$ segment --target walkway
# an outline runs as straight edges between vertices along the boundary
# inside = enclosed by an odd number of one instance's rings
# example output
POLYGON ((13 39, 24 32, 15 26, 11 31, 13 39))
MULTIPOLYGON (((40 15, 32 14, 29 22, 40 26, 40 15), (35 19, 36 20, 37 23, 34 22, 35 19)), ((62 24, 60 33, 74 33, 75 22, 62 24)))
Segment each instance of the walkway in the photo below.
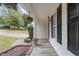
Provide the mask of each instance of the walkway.
POLYGON ((43 39, 39 39, 38 44, 41 44, 39 45, 34 47, 32 52, 31 55, 32 56, 57 56, 57 54, 53 47, 52 47, 48 41, 49 40, 43 39))

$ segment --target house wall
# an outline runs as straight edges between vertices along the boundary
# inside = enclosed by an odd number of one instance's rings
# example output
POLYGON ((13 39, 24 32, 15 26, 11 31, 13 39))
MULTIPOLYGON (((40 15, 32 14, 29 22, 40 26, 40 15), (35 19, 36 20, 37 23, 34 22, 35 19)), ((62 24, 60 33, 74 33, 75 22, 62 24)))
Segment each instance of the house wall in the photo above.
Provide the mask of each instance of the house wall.
POLYGON ((43 20, 45 19, 41 20, 40 19, 37 23, 36 21, 36 27, 37 31, 36 34, 36 38, 40 39, 44 39, 48 38, 48 20, 43 20))
MULTIPOLYGON (((52 46, 54 47, 55 50, 56 50, 56 52, 58 53, 58 55, 60 55, 60 56, 74 56, 74 54, 67 49, 67 4, 64 3, 64 4, 62 4, 62 45, 57 42, 57 23, 56 22, 57 22, 57 10, 54 16, 54 19, 56 24, 55 25, 56 25, 56 29, 55 29, 56 31, 55 32, 56 34, 55 34, 55 38, 52 38, 50 37, 50 39, 49 40, 52 46)), ((51 26, 51 25, 50 25, 51 26)), ((51 30, 50 30, 51 31, 51 30)), ((50 32, 51 33, 51 32, 50 32)))

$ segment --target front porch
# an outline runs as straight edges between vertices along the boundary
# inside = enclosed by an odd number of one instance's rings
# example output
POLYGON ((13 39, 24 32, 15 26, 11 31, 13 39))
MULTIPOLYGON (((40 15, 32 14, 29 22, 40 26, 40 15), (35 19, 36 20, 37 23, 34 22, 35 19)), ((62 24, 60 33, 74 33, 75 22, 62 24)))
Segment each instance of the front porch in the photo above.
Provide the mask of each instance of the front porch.
MULTIPOLYGON (((13 55, 14 54, 15 56, 19 55, 17 56, 26 56, 28 52, 29 57, 30 56, 72 56, 79 55, 79 40, 78 38, 79 32, 78 28, 79 29, 79 4, 72 4, 62 3, 64 4, 57 3, 53 4, 55 3, 45 3, 47 4, 42 3, 38 4, 34 3, 35 4, 31 3, 26 4, 28 3, 26 3, 24 4, 22 3, 17 4, 19 5, 27 11, 27 13, 33 17, 33 22, 32 26, 33 24, 32 30, 34 27, 33 34, 34 36, 32 37, 33 41, 32 39, 32 44, 30 45, 24 42, 24 39, 22 43, 22 41, 15 42, 15 44, 14 43, 13 45, 14 47, 7 51, 7 54, 6 52, 2 52, 4 56, 5 55, 8 55, 6 54, 11 55, 9 54, 13 55), (38 39, 37 44, 35 44, 36 39, 38 39), (17 45, 18 42, 19 45, 17 46, 16 46, 14 45, 16 44, 17 45), (75 7, 74 9, 71 7, 75 7), (14 53, 12 53, 13 51, 14 53)), ((20 37, 24 38, 24 36, 26 37, 26 32, 25 35, 22 35, 19 34, 17 37, 21 38, 20 37)), ((11 36, 10 34, 9 36, 11 36)), ((12 36, 14 36, 13 34, 12 36)))
POLYGON ((49 39, 39 39, 38 41, 38 45, 35 45, 31 54, 31 56, 58 56, 58 55, 54 49, 51 45, 49 41, 47 40, 49 39))

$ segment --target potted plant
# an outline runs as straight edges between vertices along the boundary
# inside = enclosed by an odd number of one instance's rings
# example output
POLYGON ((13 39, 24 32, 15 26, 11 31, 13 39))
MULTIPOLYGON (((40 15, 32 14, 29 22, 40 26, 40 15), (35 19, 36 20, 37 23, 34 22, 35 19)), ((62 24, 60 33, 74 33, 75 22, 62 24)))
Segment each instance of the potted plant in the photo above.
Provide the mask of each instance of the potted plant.
POLYGON ((25 22, 32 23, 33 22, 33 18, 31 16, 27 16, 27 21, 25 22))
POLYGON ((28 42, 32 41, 33 35, 33 26, 32 21, 33 23, 33 18, 30 16, 28 16, 27 19, 28 24, 27 27, 29 35, 29 36, 28 40, 26 37, 25 42, 27 42, 30 41, 28 42))
POLYGON ((27 29, 28 27, 29 36, 31 39, 32 41, 33 35, 33 25, 32 24, 28 24, 27 29))

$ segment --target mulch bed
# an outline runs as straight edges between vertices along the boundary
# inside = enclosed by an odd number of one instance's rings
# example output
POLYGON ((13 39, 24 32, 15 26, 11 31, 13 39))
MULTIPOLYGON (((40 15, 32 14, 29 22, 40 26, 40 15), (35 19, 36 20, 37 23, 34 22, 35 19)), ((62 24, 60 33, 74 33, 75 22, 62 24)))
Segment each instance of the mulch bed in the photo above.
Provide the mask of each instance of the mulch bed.
POLYGON ((27 56, 31 54, 33 48, 33 44, 31 45, 19 45, 15 46, 8 50, 0 53, 0 56, 23 56, 27 55, 27 56))

